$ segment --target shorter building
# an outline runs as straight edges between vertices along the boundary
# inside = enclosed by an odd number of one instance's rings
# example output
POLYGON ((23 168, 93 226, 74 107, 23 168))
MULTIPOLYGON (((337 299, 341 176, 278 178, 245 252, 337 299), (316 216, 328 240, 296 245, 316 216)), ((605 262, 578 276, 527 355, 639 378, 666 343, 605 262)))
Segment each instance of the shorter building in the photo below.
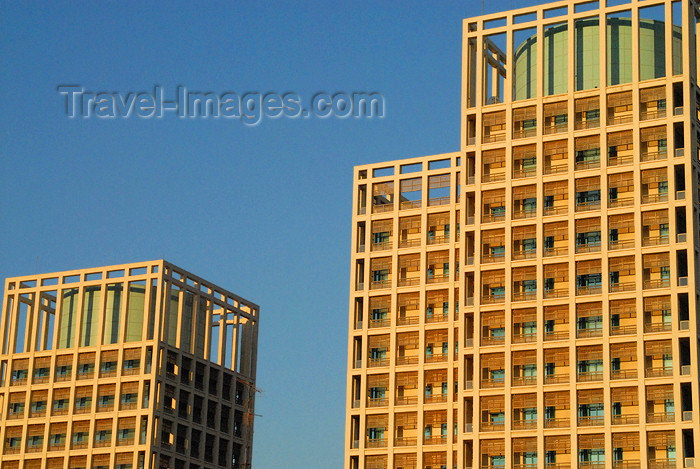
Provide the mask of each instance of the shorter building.
POLYGON ((0 316, 0 469, 130 469, 167 468, 172 469, 247 468, 251 467, 259 306, 162 260, 6 279, 3 306, 0 316))

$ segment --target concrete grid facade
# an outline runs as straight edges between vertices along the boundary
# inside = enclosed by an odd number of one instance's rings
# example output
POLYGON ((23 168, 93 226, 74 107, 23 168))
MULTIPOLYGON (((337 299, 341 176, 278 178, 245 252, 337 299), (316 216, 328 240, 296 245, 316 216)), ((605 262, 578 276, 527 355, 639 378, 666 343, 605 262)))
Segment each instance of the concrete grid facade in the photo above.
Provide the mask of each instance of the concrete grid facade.
POLYGON ((699 134, 700 124, 696 29, 700 11, 694 1, 577 1, 570 0, 464 20, 461 152, 355 167, 349 322, 345 469, 548 468, 694 468, 696 447, 700 450, 700 400, 698 392, 698 250, 700 246, 699 134))
POLYGON ((172 469, 251 468, 255 390, 258 306, 163 260, 6 279, 0 327, 0 469, 168 468, 172 469))

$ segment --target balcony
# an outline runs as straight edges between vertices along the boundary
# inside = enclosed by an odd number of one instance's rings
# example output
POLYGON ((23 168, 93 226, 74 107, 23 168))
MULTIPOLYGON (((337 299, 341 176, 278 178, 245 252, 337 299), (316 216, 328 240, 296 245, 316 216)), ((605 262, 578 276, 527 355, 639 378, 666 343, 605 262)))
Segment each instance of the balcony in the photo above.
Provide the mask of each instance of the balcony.
POLYGON ((560 140, 562 141, 546 142, 544 144, 544 158, 543 173, 546 175, 560 174, 568 172, 568 144, 566 140, 560 140))
POLYGON ((673 423, 675 420, 675 412, 661 412, 657 413, 647 413, 647 423, 673 423))
POLYGON ((631 335, 636 334, 636 314, 634 301, 627 303, 628 300, 622 300, 623 303, 617 305, 613 302, 611 305, 611 318, 610 335, 614 336, 631 335), (631 302, 631 311, 629 308, 631 302))
POLYGON ((601 206, 600 200, 582 200, 576 202, 575 208, 576 212, 583 212, 587 211, 600 210, 601 206))
MULTIPOLYGON (((601 243, 600 239, 590 241, 588 240, 581 241, 581 242, 577 240, 576 247, 576 253, 584 253, 601 252, 601 243)), ((600 233, 598 231, 598 237, 600 237, 600 233)))
POLYGON ((482 115, 483 130, 482 137, 482 143, 487 144, 505 141, 506 134, 505 121, 505 111, 499 111, 501 112, 488 113, 482 115))
POLYGON ((615 125, 630 124, 633 120, 633 101, 632 92, 623 92, 607 95, 608 123, 609 126, 615 125))

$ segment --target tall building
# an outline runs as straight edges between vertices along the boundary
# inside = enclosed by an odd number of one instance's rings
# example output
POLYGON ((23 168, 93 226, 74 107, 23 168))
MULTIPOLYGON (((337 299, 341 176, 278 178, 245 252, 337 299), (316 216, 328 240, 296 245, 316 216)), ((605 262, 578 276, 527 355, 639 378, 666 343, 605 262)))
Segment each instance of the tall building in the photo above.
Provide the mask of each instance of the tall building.
POLYGON ((168 469, 251 468, 255 389, 258 306, 163 260, 6 279, 0 331, 0 469, 168 469))
POLYGON ((698 4, 693 0, 569 0, 464 20, 461 149, 455 153, 355 167, 349 324, 345 469, 548 468, 694 468, 696 447, 700 450, 700 403, 698 385, 698 251, 700 247, 699 189, 700 91, 697 86, 698 4))

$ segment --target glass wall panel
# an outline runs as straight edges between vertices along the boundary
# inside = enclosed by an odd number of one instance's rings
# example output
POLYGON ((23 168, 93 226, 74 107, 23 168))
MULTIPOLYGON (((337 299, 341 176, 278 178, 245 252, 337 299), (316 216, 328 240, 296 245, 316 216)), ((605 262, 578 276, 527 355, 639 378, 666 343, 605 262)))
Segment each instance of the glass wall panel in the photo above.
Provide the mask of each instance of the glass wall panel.
POLYGON ((537 96, 537 37, 535 28, 515 31, 513 37, 515 55, 514 59, 513 100, 520 100, 534 98, 537 96))
POLYGON ((586 90, 599 88, 600 82, 600 75, 599 18, 584 18, 575 21, 575 87, 576 91, 586 90))
POLYGON ((172 345, 177 345, 177 333, 178 319, 180 296, 180 288, 171 284, 170 286, 168 310, 168 321, 166 335, 164 341, 172 345))
POLYGON ((160 308, 158 306, 158 281, 155 279, 153 279, 150 289, 149 316, 148 323, 147 340, 153 340, 154 334, 154 330, 156 319, 156 312, 160 312, 160 308))
POLYGON ((196 357, 205 358, 205 350, 206 324, 207 316, 209 313, 209 303, 207 299, 200 296, 199 299, 199 303, 196 314, 195 337, 195 348, 194 352, 196 357))
POLYGON ((568 89, 568 27, 566 23, 560 23, 547 26, 544 31, 543 48, 544 58, 543 63, 544 95, 546 96, 567 93, 568 89))
POLYGON ((682 12, 682 3, 678 1, 672 4, 673 12, 672 50, 673 56, 673 75, 679 75, 683 73, 682 33, 683 31, 682 12))
POLYGON ((103 344, 113 344, 119 342, 120 319, 123 290, 123 284, 121 283, 107 285, 106 292, 105 317, 104 329, 103 344))
POLYGON ((632 44, 631 11, 626 11, 613 14, 607 16, 607 82, 608 86, 630 83, 632 80, 632 44))
POLYGON ((85 287, 83 297, 83 308, 81 325, 80 346, 93 346, 97 345, 99 317, 101 294, 101 286, 92 286, 90 287, 85 287))
POLYGON ((74 339, 76 327, 77 315, 78 289, 76 288, 62 290, 62 296, 59 322, 58 349, 72 348, 74 344, 74 339))
POLYGON ((194 295, 192 292, 184 290, 183 295, 182 317, 181 324, 181 338, 179 348, 190 353, 191 349, 191 342, 193 322, 193 317, 194 295))
POLYGON ((663 5, 648 7, 639 9, 639 30, 640 68, 640 80, 646 80, 665 77, 665 14, 663 5))
POLYGON ((146 284, 138 283, 131 282, 129 286, 127 304, 126 342, 133 342, 142 340, 146 292, 146 284))

